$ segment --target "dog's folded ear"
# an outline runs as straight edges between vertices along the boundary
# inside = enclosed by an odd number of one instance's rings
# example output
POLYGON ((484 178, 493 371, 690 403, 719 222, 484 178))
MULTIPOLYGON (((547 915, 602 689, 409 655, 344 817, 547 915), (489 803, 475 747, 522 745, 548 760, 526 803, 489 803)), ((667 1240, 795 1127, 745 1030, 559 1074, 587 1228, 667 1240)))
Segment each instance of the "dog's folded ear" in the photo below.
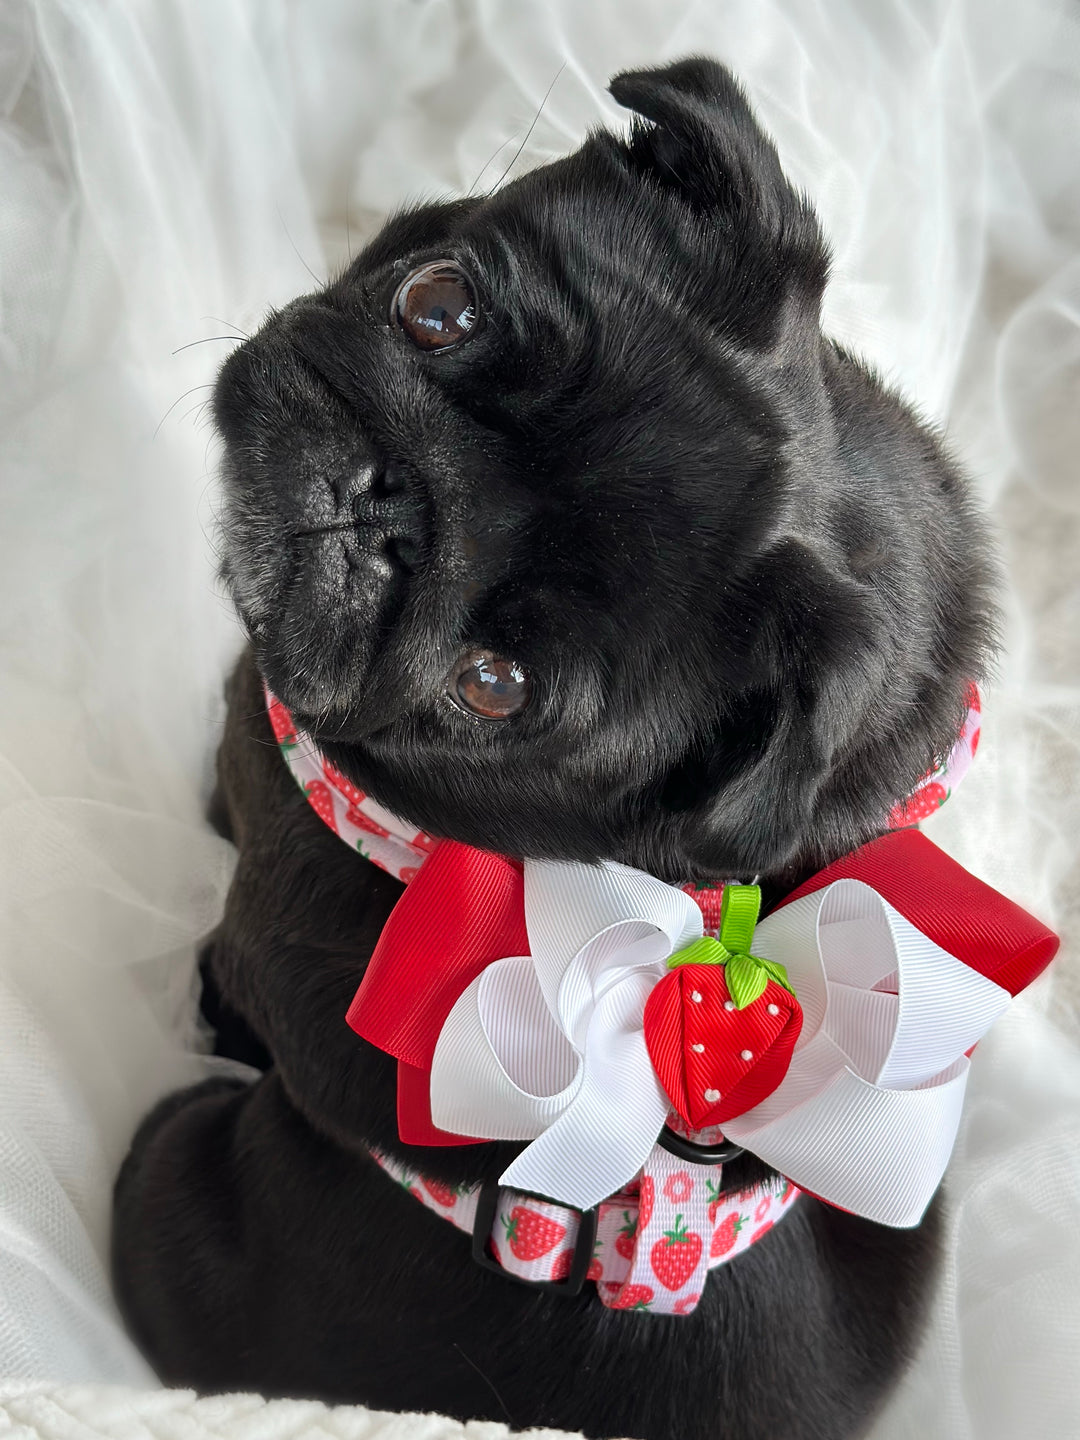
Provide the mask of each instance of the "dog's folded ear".
POLYGON ((609 90, 617 102, 652 124, 635 123, 627 145, 631 163, 651 173, 659 184, 677 189, 695 209, 710 212, 716 223, 733 238, 744 238, 756 250, 763 246, 785 265, 789 279, 800 280, 819 295, 827 275, 828 253, 814 212, 784 176, 776 149, 757 122, 746 96, 726 66, 699 56, 656 69, 622 72, 611 81, 609 90))
POLYGON ((889 809, 920 774, 932 743, 909 725, 910 743, 890 742, 884 755, 872 747, 875 735, 888 735, 889 643, 873 611, 858 594, 854 583, 832 573, 808 542, 791 538, 779 543, 754 576, 754 586, 773 597, 772 610, 756 634, 744 663, 749 683, 731 692, 694 747, 670 774, 659 804, 675 823, 679 856, 690 876, 781 874, 790 866, 814 865, 854 847, 883 825, 889 809))

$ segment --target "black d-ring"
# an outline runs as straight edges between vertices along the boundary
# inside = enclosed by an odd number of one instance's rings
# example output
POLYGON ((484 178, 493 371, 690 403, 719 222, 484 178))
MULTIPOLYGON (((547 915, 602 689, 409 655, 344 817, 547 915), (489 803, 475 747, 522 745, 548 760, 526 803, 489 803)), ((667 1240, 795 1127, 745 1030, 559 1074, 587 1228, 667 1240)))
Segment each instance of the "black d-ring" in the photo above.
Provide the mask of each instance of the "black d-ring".
POLYGON ((707 1165, 717 1165, 725 1163, 736 1158, 744 1153, 744 1148, 730 1141, 716 1146, 703 1146, 694 1143, 665 1126, 659 1135, 657 1143, 663 1148, 677 1157, 693 1163, 707 1165))

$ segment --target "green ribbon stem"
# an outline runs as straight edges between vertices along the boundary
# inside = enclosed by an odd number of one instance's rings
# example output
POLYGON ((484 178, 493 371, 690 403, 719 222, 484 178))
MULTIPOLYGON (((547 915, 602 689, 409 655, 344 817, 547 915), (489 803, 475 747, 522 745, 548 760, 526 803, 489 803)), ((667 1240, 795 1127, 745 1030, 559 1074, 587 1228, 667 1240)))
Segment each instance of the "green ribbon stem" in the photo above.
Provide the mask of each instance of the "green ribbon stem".
POLYGON ((761 892, 759 886, 741 885, 725 885, 721 905, 720 938, 702 937, 672 955, 667 962, 668 969, 688 964, 718 964, 725 967, 725 977, 730 995, 737 1009, 743 1009, 754 1002, 765 990, 771 978, 791 994, 795 993, 788 979, 786 969, 780 964, 752 955, 750 949, 761 905, 761 892))

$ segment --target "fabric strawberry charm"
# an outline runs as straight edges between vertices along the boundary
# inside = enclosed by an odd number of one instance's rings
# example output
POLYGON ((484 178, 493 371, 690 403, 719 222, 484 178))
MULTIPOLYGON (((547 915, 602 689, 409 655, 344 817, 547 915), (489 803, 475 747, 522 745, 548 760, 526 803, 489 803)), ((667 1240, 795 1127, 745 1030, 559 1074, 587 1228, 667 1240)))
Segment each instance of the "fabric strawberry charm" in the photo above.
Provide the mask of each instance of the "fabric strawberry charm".
POLYGON ((644 1035, 653 1067, 674 1109, 694 1131, 742 1115, 774 1091, 787 1072, 802 1023, 802 1011, 783 966, 749 954, 762 896, 758 886, 724 886, 719 940, 705 937, 671 956, 667 963, 670 971, 651 991, 644 1013, 644 1035))

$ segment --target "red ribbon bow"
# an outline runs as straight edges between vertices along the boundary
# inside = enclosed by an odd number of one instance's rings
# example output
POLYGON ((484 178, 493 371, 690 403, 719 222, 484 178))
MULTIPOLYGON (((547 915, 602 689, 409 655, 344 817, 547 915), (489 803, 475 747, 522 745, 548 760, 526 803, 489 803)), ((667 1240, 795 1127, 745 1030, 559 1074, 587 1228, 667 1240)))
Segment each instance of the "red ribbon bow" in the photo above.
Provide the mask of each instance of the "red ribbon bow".
MULTIPOLYGON (((530 954, 524 911, 523 866, 519 863, 445 839, 427 859, 390 915, 347 1016, 348 1025, 365 1039, 398 1059, 398 1128, 402 1142, 420 1145, 483 1144, 477 1138, 454 1135, 434 1127, 430 1111, 430 1070, 440 1032, 457 998, 486 966, 501 958, 530 954)), ((824 868, 782 901, 783 905, 845 877, 863 881, 881 894, 907 920, 950 954, 1015 995, 1042 972, 1058 950, 1058 937, 1022 909, 965 870, 917 830, 907 829, 889 833, 824 868)))

